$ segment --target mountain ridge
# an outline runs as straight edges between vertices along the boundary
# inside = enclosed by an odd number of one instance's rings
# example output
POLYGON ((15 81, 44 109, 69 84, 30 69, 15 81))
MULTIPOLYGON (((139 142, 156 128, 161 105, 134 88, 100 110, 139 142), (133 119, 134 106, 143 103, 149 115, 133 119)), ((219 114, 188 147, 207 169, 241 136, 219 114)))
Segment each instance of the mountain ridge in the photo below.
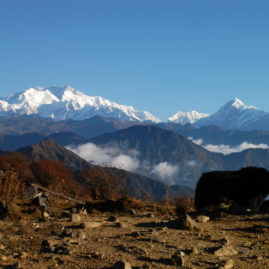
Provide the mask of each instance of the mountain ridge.
POLYGON ((45 118, 51 118, 56 120, 71 119, 86 119, 96 115, 107 116, 112 116, 118 119, 130 121, 145 122, 160 122, 160 120, 147 111, 138 111, 131 106, 121 105, 99 96, 89 96, 69 86, 61 87, 56 87, 55 86, 46 88, 38 87, 29 88, 22 92, 18 92, 0 100, 0 116, 8 116, 16 114, 23 115, 38 115, 45 118))
MULTIPOLYGON (((41 160, 51 160, 60 161, 66 166, 72 169, 73 172, 78 173, 82 172, 85 169, 97 169, 100 171, 105 173, 107 171, 115 176, 119 175, 123 177, 126 186, 130 190, 130 194, 134 196, 138 193, 142 198, 148 192, 150 193, 150 197, 154 200, 157 199, 164 198, 166 193, 167 185, 155 179, 120 169, 111 167, 102 167, 94 165, 88 162, 74 153, 50 139, 46 139, 35 145, 19 149, 17 151, 28 156, 31 160, 35 162, 41 160)), ((190 187, 176 185, 170 188, 170 196, 175 197, 179 195, 188 195, 193 193, 193 189, 189 188, 190 187)))
MULTIPOLYGON (((56 121, 72 119, 73 120, 83 120, 98 116, 108 117, 127 122, 132 122, 140 124, 160 124, 161 120, 147 111, 137 111, 133 106, 121 105, 99 96, 89 96, 69 86, 62 87, 53 86, 47 88, 37 87, 33 87, 17 93, 13 94, 8 97, 0 99, 0 117, 8 117, 17 115, 24 116, 35 115, 44 118, 52 119, 56 121)), ((254 106, 247 106, 239 98, 234 98, 220 107, 218 111, 212 114, 198 112, 195 110, 188 112, 179 111, 167 119, 167 122, 186 124, 190 123, 196 127, 200 127, 210 125, 215 125, 225 129, 244 130, 264 130, 269 131, 269 113, 259 109, 254 106)))

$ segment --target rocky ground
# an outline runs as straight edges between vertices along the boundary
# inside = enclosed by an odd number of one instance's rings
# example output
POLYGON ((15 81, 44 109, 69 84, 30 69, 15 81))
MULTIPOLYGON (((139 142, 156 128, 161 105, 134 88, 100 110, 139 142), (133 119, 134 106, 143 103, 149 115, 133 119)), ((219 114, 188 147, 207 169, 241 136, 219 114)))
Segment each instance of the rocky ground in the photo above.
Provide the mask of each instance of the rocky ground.
POLYGON ((133 214, 119 214, 103 213, 87 214, 85 212, 79 215, 67 213, 61 217, 46 216, 46 221, 39 221, 35 218, 23 219, 16 221, 10 221, 4 220, 0 222, 0 268, 39 268, 131 268, 245 268, 269 268, 269 214, 243 215, 239 216, 227 214, 223 217, 209 220, 204 217, 193 216, 199 223, 191 223, 191 227, 184 225, 175 217, 170 215, 162 216, 149 212, 145 213, 129 212, 133 214))

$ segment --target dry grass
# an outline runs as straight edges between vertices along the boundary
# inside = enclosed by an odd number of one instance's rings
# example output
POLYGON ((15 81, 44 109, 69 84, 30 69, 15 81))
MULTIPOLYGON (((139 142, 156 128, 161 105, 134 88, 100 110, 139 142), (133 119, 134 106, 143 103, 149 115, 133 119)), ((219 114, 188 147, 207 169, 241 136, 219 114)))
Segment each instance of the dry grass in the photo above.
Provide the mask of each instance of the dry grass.
POLYGON ((194 201, 193 197, 188 197, 180 196, 175 200, 176 204, 176 215, 180 216, 181 215, 189 212, 194 211, 195 206, 194 205, 194 201))

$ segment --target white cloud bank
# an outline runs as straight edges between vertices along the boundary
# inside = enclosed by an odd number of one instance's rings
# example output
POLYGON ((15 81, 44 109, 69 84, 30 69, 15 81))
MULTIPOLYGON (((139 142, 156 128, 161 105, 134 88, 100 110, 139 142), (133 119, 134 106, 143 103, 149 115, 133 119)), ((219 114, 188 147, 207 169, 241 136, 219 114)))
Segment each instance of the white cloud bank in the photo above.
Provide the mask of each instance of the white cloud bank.
POLYGON ((172 164, 170 164, 166 162, 162 162, 157 165, 154 166, 151 172, 151 173, 156 175, 163 180, 164 180, 168 178, 172 178, 176 176, 179 170, 177 166, 172 164))
POLYGON ((188 139, 192 141, 194 143, 198 145, 202 145, 203 143, 203 139, 202 138, 200 139, 195 139, 192 137, 188 137, 188 139))
POLYGON ((235 153, 243 151, 247 149, 269 149, 269 146, 266 144, 254 144, 246 142, 243 142, 243 143, 234 147, 230 147, 232 146, 221 144, 223 145, 214 145, 210 144, 203 146, 206 149, 212 152, 214 152, 221 153, 226 155, 228 154, 235 153))
POLYGON ((108 147, 102 148, 95 145, 96 144, 88 143, 86 144, 80 145, 76 147, 68 146, 67 148, 75 153, 84 159, 94 164, 102 166, 111 166, 123 169, 132 172, 136 172, 141 164, 137 158, 139 154, 136 150, 130 150, 126 153, 121 152, 119 148, 113 147, 108 147))
POLYGON ((67 148, 81 157, 86 160, 96 165, 105 166, 110 166, 126 170, 131 172, 135 172, 146 175, 152 175, 161 180, 167 184, 174 184, 174 180, 177 175, 179 171, 178 167, 176 165, 166 162, 162 162, 158 164, 154 165, 149 165, 148 161, 140 161, 138 158, 140 154, 137 150, 128 149, 124 147, 124 150, 119 148, 115 146, 99 147, 92 143, 89 143, 81 145, 75 147, 71 145, 67 147, 67 148))
POLYGON ((269 145, 261 143, 259 144, 255 144, 247 142, 244 142, 239 145, 233 147, 229 145, 222 144, 220 145, 216 145, 212 144, 202 145, 203 143, 203 139, 195 139, 192 137, 188 137, 188 139, 189 139, 196 144, 201 145, 201 146, 209 151, 217 153, 221 153, 225 155, 231 154, 232 153, 236 153, 249 149, 269 149, 269 145))

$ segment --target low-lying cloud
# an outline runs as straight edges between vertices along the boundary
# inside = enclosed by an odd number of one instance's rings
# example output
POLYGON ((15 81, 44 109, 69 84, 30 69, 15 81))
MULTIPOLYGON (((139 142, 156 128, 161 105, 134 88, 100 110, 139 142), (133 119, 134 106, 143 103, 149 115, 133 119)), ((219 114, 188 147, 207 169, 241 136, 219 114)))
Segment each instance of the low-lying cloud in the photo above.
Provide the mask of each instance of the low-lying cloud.
POLYGON ((221 153, 226 155, 228 154, 240 152, 249 149, 268 149, 269 147, 267 144, 254 144, 246 142, 243 142, 243 143, 234 147, 232 147, 228 145, 220 144, 222 145, 214 145, 210 144, 203 146, 206 149, 212 152, 221 153))
POLYGON ((76 147, 68 146, 68 150, 69 149, 84 159, 94 164, 102 166, 111 166, 123 169, 132 172, 136 172, 140 165, 140 163, 137 157, 140 154, 134 150, 128 150, 127 152, 123 152, 119 149, 115 147, 107 147, 101 148, 92 143, 88 143, 86 144, 80 145, 76 147))
POLYGON ((231 154, 232 153, 236 153, 249 149, 269 149, 269 145, 263 143, 257 144, 250 143, 248 142, 244 142, 239 145, 233 147, 233 146, 223 144, 217 145, 211 144, 203 145, 204 142, 202 138, 200 139, 195 139, 192 137, 188 137, 188 139, 189 139, 196 144, 201 146, 209 151, 217 153, 221 153, 225 155, 231 154))
MULTIPOLYGON (((67 148, 81 157, 86 160, 93 164, 103 166, 109 166, 119 168, 128 171, 141 174, 147 175, 159 179, 167 184, 175 184, 175 179, 179 171, 178 166, 167 162, 161 162, 155 165, 151 165, 145 160, 141 160, 139 151, 118 146, 108 146, 100 147, 92 143, 82 144, 84 145, 74 146, 70 145, 67 148)), ((190 166, 194 165, 191 161, 190 166)))
POLYGON ((188 137, 188 139, 192 141, 194 143, 198 145, 202 145, 203 143, 203 139, 202 138, 200 139, 195 139, 192 137, 188 137))
POLYGON ((176 176, 179 170, 177 166, 172 164, 170 164, 166 162, 162 162, 157 165, 154 166, 151 172, 153 174, 157 175, 159 178, 163 180, 168 178, 172 178, 176 176))

